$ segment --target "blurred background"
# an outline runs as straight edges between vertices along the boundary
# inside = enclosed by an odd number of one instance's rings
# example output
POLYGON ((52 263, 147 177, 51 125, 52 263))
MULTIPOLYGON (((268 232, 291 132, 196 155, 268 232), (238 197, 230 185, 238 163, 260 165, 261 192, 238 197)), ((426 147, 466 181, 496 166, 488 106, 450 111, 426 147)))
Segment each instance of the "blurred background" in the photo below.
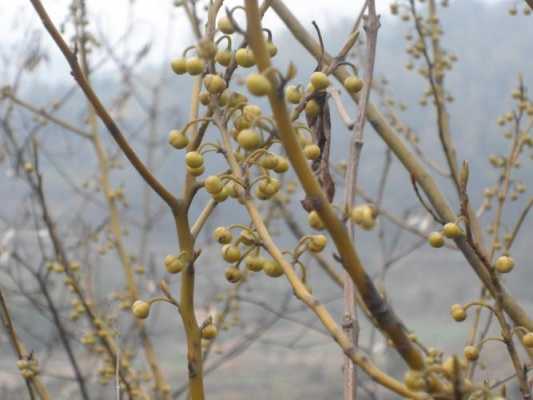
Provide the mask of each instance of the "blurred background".
MULTIPOLYGON (((77 248, 79 239, 107 224, 105 206, 98 189, 98 167, 93 150, 84 139, 36 115, 35 110, 44 110, 86 131, 87 103, 71 77, 66 63, 45 31, 28 1, 16 0, 0 3, 0 87, 16 87, 15 99, 7 95, 0 103, 0 120, 5 122, 9 112, 9 127, 0 127, 0 285, 5 292, 19 335, 40 360, 44 379, 57 399, 78 397, 69 366, 57 343, 57 332, 30 273, 18 266, 13 254, 23 254, 27 263, 38 265, 50 251, 50 240, 37 218, 19 156, 7 134, 8 128, 15 133, 21 147, 35 135, 40 143, 40 166, 48 200, 62 238, 89 273, 93 295, 110 314, 117 314, 118 341, 134 348, 137 339, 128 337, 129 318, 120 315, 113 293, 122 289, 123 277, 114 252, 107 250, 105 229, 97 232, 90 248, 77 248)), ((192 80, 172 73, 168 63, 195 42, 186 13, 170 1, 109 1, 87 0, 89 25, 95 44, 90 55, 93 86, 142 158, 150 160, 154 172, 165 185, 178 191, 183 179, 183 154, 166 145, 168 130, 183 126, 188 120, 192 80)), ((342 354, 315 318, 292 294, 286 281, 251 277, 236 294, 226 328, 219 334, 207 364, 206 390, 213 399, 318 399, 342 397, 342 354)), ((489 165, 488 156, 506 154, 510 145, 496 119, 513 108, 512 91, 516 89, 521 75, 526 88, 532 86, 533 20, 523 13, 523 1, 450 1, 448 7, 438 7, 443 30, 442 45, 458 59, 446 77, 446 87, 454 100, 449 105, 452 132, 459 160, 470 161, 470 198, 476 210, 482 205, 484 190, 495 183, 499 173, 489 165), (519 10, 512 18, 509 9, 519 10)), ((380 215, 378 229, 359 233, 356 245, 367 268, 402 319, 421 341, 448 354, 461 353, 472 323, 456 324, 449 317, 449 306, 478 298, 481 284, 460 253, 449 249, 432 249, 418 236, 402 230, 390 220, 380 215), (384 264, 388 270, 383 280, 384 264)), ((385 115, 397 115, 417 138, 423 156, 442 166, 446 165, 437 136, 434 108, 419 104, 428 86, 416 72, 408 70, 407 35, 414 33, 413 23, 391 15, 389 0, 376 0, 381 18, 375 72, 376 87, 370 98, 385 115)), ((166 276, 161 260, 176 249, 175 229, 165 207, 129 166, 102 126, 102 137, 115 167, 111 176, 114 187, 123 187, 126 203, 120 212, 128 231, 125 244, 144 272, 137 275, 144 297, 157 295, 157 283, 166 276)), ((234 200, 219 205, 198 239, 203 252, 197 268, 198 316, 221 311, 229 294, 218 244, 212 242, 211 233, 215 226, 250 222, 234 200)), ((314 36, 312 21, 318 22, 327 50, 334 54, 344 43, 360 10, 361 1, 287 1, 287 5, 314 36)), ((186 382, 185 342, 180 317, 166 304, 153 307, 148 326, 172 390, 182 390, 186 382)), ((382 207, 422 232, 432 231, 432 224, 413 192, 408 175, 393 155, 382 207)), ((317 65, 271 10, 264 17, 279 51, 273 62, 283 72, 291 60, 299 70, 295 80, 303 84, 317 65)), ((528 312, 533 312, 531 249, 533 242, 533 227, 530 217, 513 249, 517 269, 504 282, 528 312)), ((387 153, 381 138, 367 125, 358 183, 366 196, 375 200, 387 153)), ((401 378, 403 363, 362 317, 360 345, 386 371, 401 378)), ((0 336, 0 399, 24 399, 13 352, 4 331, 0 336)), ((342 291, 309 259, 309 285, 340 322, 342 318, 342 291)), ((489 343, 481 359, 477 378, 498 379, 507 376, 512 370, 498 344, 489 343)), ((332 152, 341 169, 347 153, 349 133, 332 106, 332 152)), ((63 27, 67 40, 73 35, 69 13, 70 1, 43 1, 55 22, 63 27)), ((282 247, 290 248, 297 242, 283 219, 273 219, 271 227, 282 247)), ((305 232, 309 231, 300 201, 305 196, 298 188, 289 202, 289 211, 305 232)), ((511 229, 531 192, 505 207, 504 229, 511 229)), ((50 288, 58 302, 70 298, 61 278, 50 277, 50 288)), ((114 386, 91 383, 96 398, 114 398, 114 386)), ((533 184, 533 170, 527 162, 514 175, 519 182, 533 184)), ((221 171, 223 160, 209 152, 207 173, 221 171)), ((209 198, 200 192, 191 212, 193 221, 209 198)), ((361 378, 378 399, 395 398, 382 389, 376 390, 365 376, 361 378)), ((453 193, 449 179, 433 174, 444 193, 453 193)), ((86 328, 81 321, 68 326, 73 337, 80 337, 86 328)), ((353 53, 354 64, 360 65, 365 35, 353 53)), ((238 70, 231 89, 240 90, 245 73, 238 70)), ((336 202, 342 202, 342 177, 339 172, 336 202)), ((487 210, 481 221, 487 226, 493 216, 487 210)), ((350 116, 358 110, 344 98, 350 116)), ((169 277, 170 286, 176 290, 178 277, 169 277)), ((458 211, 457 199, 452 194, 448 199, 458 211)), ((83 347, 78 343, 74 345, 83 360, 83 347)), ((201 1, 197 4, 199 16, 204 19, 201 1)), ((68 320, 68 299, 62 311, 68 320)), ((81 362, 88 371, 94 364, 81 362)), ((241 4, 230 0, 228 6, 241 4)))

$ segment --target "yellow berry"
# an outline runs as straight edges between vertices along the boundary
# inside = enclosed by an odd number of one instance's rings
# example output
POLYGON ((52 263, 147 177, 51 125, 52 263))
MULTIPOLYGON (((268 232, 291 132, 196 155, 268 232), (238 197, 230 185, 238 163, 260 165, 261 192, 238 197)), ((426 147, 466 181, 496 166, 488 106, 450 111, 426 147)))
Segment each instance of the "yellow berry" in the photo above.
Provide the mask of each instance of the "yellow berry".
POLYGON ((207 74, 204 79, 204 84, 208 92, 212 94, 217 94, 221 93, 225 90, 227 85, 226 84, 225 80, 223 78, 216 74, 207 74))
POLYGON ((326 89, 329 85, 330 83, 329 79, 325 73, 318 71, 311 73, 310 81, 313 86, 316 90, 322 90, 326 89))
POLYGON ((444 236, 439 232, 432 232, 429 236, 428 241, 431 246, 435 248, 439 248, 443 246, 444 244, 444 236))
POLYGON ((247 268, 251 271, 257 272, 263 269, 264 263, 265 265, 265 261, 262 257, 258 256, 250 256, 252 255, 245 257, 245 263, 247 268))
POLYGON ((533 333, 531 332, 527 332, 522 338, 522 342, 526 348, 533 348, 533 333))
POLYGON ((269 153, 264 155, 263 155, 260 162, 261 166, 266 169, 273 169, 277 166, 278 162, 278 157, 275 155, 269 153))
POLYGON ((223 33, 229 35, 233 34, 235 31, 235 29, 231 21, 227 16, 223 16, 218 19, 217 24, 217 28, 223 33))
POLYGON ((271 41, 267 41, 266 46, 267 44, 267 49, 271 58, 275 57, 278 51, 277 46, 271 41))
POLYGON ((286 95, 287 101, 293 104, 297 104, 301 101, 302 97, 302 93, 301 92, 297 87, 298 86, 290 85, 286 87, 286 95))
POLYGON ((313 99, 311 99, 306 103, 305 108, 305 110, 306 114, 310 117, 315 117, 319 114, 320 110, 320 107, 317 101, 313 99))
POLYGON ((169 134, 169 144, 172 146, 177 149, 182 149, 186 147, 188 145, 189 141, 187 136, 181 131, 175 130, 171 130, 169 134))
POLYGON ((205 64, 203 60, 197 57, 194 57, 186 60, 186 69, 189 74, 194 76, 196 75, 200 75, 204 70, 205 64))
POLYGON ((261 182, 258 186, 258 187, 261 192, 269 197, 273 196, 275 194, 279 191, 281 185, 279 181, 280 180, 278 180, 274 178, 269 178, 262 181, 261 182))
POLYGON ((466 311, 465 311, 464 307, 459 304, 453 304, 451 308, 451 315, 454 320, 458 322, 460 322, 464 321, 467 317, 466 311))
POLYGON ((358 92, 362 89, 363 85, 363 81, 357 77, 355 76, 348 76, 344 81, 344 85, 347 91, 351 93, 356 93, 358 92))
POLYGON ((213 234, 214 238, 218 243, 222 244, 226 244, 230 243, 232 239, 232 235, 230 230, 224 227, 218 227, 214 230, 213 234))
POLYGON ((224 185, 222 181, 218 176, 214 175, 206 178, 204 182, 204 186, 207 192, 211 194, 215 194, 220 192, 223 189, 224 185))
POLYGON ((200 103, 205 106, 209 105, 210 101, 211 98, 209 93, 207 92, 201 92, 199 96, 200 103))
POLYGON ((201 329, 201 337, 204 339, 209 340, 215 338, 217 334, 217 329, 215 325, 211 323, 209 323, 201 329))
POLYGON ((474 346, 467 346, 464 348, 464 352, 465 358, 469 361, 476 361, 479 357, 479 350, 474 346))
POLYGON ((222 66, 228 67, 227 66, 231 63, 232 57, 232 53, 228 50, 218 50, 215 56, 215 61, 222 66))
POLYGON ((239 247, 229 244, 227 244, 222 247, 222 255, 225 261, 230 263, 239 261, 241 257, 241 255, 239 247))
POLYGON ((273 260, 265 260, 263 266, 263 270, 267 276, 274 277, 274 278, 279 277, 284 274, 283 268, 281 266, 277 261, 273 260))
POLYGON ((304 147, 303 151, 306 158, 310 160, 315 160, 319 158, 321 153, 319 146, 315 144, 309 144, 304 147))
POLYGON ((236 51, 235 55, 235 59, 238 65, 245 68, 249 68, 255 65, 255 59, 252 50, 247 48, 241 48, 236 51))
POLYGON ((308 215, 308 222, 311 227, 317 230, 319 230, 324 229, 324 225, 322 220, 316 211, 311 211, 308 215))
POLYGON ((34 167, 32 163, 30 162, 25 162, 23 166, 24 170, 26 173, 30 173, 34 171, 34 167))
POLYGON ((242 131, 242 130, 250 128, 253 122, 243 116, 240 116, 234 120, 234 125, 237 131, 242 131))
POLYGON ((132 312, 135 316, 136 317, 140 319, 146 319, 149 315, 150 308, 150 304, 146 302, 141 300, 136 300, 131 307, 132 312))
POLYGON ((252 104, 249 104, 244 107, 243 106, 242 114, 244 118, 252 122, 258 118, 262 115, 262 111, 260 107, 256 105, 252 104))
POLYGON ((270 82, 264 75, 255 73, 248 76, 246 80, 246 85, 249 91, 256 96, 265 96, 272 92, 272 86, 270 82))
POLYGON ((363 204, 354 207, 350 213, 350 217, 352 221, 367 230, 371 229, 375 224, 375 208, 374 208, 367 204, 363 204))
POLYGON ((194 176, 198 176, 202 175, 205 171, 205 168, 203 164, 198 167, 193 167, 187 166, 187 170, 190 174, 194 176))
POLYGON ((503 273, 507 273, 511 271, 514 267, 514 261, 511 257, 507 256, 501 256, 496 260, 495 265, 495 267, 498 272, 503 273))
POLYGON ((453 239, 461 236, 462 235, 462 231, 459 226, 455 223, 446 223, 443 228, 443 234, 448 238, 453 239))
POLYGON ((242 279, 242 275, 241 271, 237 268, 233 266, 227 268, 225 272, 225 276, 228 281, 232 283, 236 283, 240 281, 242 279))
POLYGON ((203 157, 199 152, 195 151, 191 151, 186 154, 185 159, 186 165, 192 168, 198 168, 202 166, 203 166, 203 157))
POLYGON ((307 245, 308 249, 312 252, 321 252, 325 247, 327 243, 327 239, 326 236, 322 235, 312 235, 307 243, 307 245))
POLYGON ((185 265, 177 256, 171 255, 167 255, 164 260, 165 269, 170 273, 174 273, 172 274, 178 273, 182 271, 185 265))
POLYGON ((261 138, 258 132, 254 130, 250 129, 244 129, 238 133, 237 140, 240 146, 246 150, 253 150, 259 147, 261 143, 261 138))
POLYGON ((229 194, 228 186, 223 186, 223 187, 219 192, 212 194, 212 198, 218 203, 220 203, 224 201, 228 198, 229 194))
POLYGON ((186 61, 184 58, 177 58, 171 61, 171 69, 172 69, 174 73, 181 75, 187 72, 186 61))
POLYGON ((278 156, 277 158, 278 160, 276 165, 273 169, 275 172, 280 174, 283 173, 287 172, 289 168, 289 164, 287 160, 283 157, 278 156))

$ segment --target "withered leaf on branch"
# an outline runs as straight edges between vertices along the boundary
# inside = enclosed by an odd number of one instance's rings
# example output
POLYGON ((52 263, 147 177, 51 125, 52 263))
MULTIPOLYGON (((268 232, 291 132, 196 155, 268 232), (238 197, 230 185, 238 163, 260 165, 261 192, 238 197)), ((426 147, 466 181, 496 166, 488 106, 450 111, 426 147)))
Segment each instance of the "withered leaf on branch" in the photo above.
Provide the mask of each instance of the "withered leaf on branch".
MULTIPOLYGON (((323 188, 326 194, 328 201, 332 203, 335 193, 335 184, 330 172, 330 167, 329 163, 331 139, 331 123, 330 112, 326 92, 318 92, 314 98, 320 106, 320 111, 317 116, 312 116, 306 115, 307 123, 312 132, 314 143, 318 145, 320 149, 320 156, 312 162, 312 169, 320 184, 323 188)), ((313 210, 311 199, 305 198, 301 203, 305 210, 309 212, 313 210)))

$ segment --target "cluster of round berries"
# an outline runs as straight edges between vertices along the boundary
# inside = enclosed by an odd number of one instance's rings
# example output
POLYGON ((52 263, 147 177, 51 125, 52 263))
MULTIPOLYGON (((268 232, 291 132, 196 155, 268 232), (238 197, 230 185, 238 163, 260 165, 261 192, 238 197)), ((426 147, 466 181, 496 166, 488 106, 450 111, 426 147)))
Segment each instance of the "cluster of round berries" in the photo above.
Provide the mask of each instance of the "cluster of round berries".
POLYGON ((37 359, 33 358, 29 359, 22 359, 18 360, 16 364, 23 378, 28 379, 33 377, 39 373, 39 368, 37 359))
POLYGON ((454 239, 458 238, 463 235, 462 229, 455 223, 450 222, 445 224, 443 228, 440 232, 431 232, 428 238, 428 241, 431 246, 435 248, 440 248, 444 246, 445 242, 445 237, 450 239, 454 239))
MULTIPOLYGON (((306 90, 307 97, 306 95, 305 98, 301 85, 287 85, 285 92, 286 100, 290 103, 296 105, 303 101, 306 101, 304 109, 306 114, 310 117, 316 117, 320 111, 320 106, 318 101, 314 98, 314 94, 316 94, 327 89, 330 85, 329 77, 323 71, 316 71, 311 74, 306 90)), ((346 77, 343 83, 344 87, 349 93, 354 94, 358 93, 363 87, 363 81, 355 75, 346 77)))
POLYGON ((231 264, 225 271, 225 276, 228 281, 232 283, 237 283, 243 278, 243 274, 239 268, 240 264, 243 262, 248 270, 255 272, 263 271, 267 276, 274 277, 280 277, 284 273, 283 269, 279 263, 272 259, 260 256, 259 249, 259 241, 250 229, 243 227, 238 238, 234 240, 231 230, 225 227, 219 227, 214 230, 213 235, 215 240, 222 245, 221 252, 224 261, 231 264), (241 243, 245 248, 244 256, 241 252, 241 243))

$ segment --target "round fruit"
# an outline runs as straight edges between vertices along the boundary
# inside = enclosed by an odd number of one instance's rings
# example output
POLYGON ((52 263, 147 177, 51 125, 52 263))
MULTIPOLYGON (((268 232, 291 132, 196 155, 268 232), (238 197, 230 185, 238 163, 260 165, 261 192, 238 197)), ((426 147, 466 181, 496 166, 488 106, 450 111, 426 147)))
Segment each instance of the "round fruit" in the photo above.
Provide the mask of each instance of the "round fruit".
POLYGON ((289 164, 287 160, 283 157, 278 156, 277 159, 277 164, 274 168, 273 170, 277 173, 279 173, 279 174, 287 172, 289 168, 289 164))
POLYGON ((269 178, 267 179, 262 181, 258 186, 259 190, 267 196, 270 197, 272 196, 278 192, 281 186, 280 181, 274 178, 269 178))
POLYGON ((229 194, 229 192, 226 185, 218 193, 212 194, 212 198, 218 203, 220 203, 224 201, 228 198, 229 194))
POLYGON ((174 274, 178 273, 182 271, 185 265, 177 256, 171 255, 167 255, 164 260, 165 269, 170 273, 174 274))
POLYGON ((469 361, 476 361, 479 357, 479 350, 474 346, 467 346, 464 348, 464 352, 465 358, 469 361))
POLYGON ((187 72, 186 61, 184 58, 177 58, 171 61, 171 69, 172 69, 174 73, 179 74, 179 75, 184 74, 187 72))
POLYGON ((194 76, 196 75, 200 75, 204 70, 205 64, 203 60, 197 57, 194 57, 186 60, 186 69, 189 74, 194 76))
POLYGON ((199 96, 200 103, 205 106, 209 105, 210 99, 211 98, 209 93, 207 92, 201 92, 199 96))
POLYGON ((277 46, 271 41, 267 41, 266 46, 267 44, 267 49, 271 58, 275 57, 278 51, 277 46))
POLYGON ((439 248, 443 246, 444 244, 444 236, 439 232, 432 232, 429 236, 428 241, 431 246, 435 248, 439 248))
POLYGON ((260 107, 256 105, 252 104, 249 104, 244 107, 242 111, 243 115, 247 120, 252 121, 256 120, 258 118, 262 115, 262 111, 260 107))
POLYGON ((320 235, 315 235, 311 236, 311 237, 307 243, 307 245, 308 249, 312 252, 321 252, 325 247, 327 243, 327 239, 326 236, 322 235, 318 234, 320 235))
POLYGON ((144 319, 148 317, 149 315, 150 308, 150 304, 146 302, 141 300, 136 300, 131 307, 132 312, 135 316, 136 317, 140 319, 144 319))
POLYGON ((225 261, 230 263, 239 261, 241 257, 240 250, 238 246, 236 246, 229 244, 227 244, 222 247, 222 254, 225 261))
POLYGON ((229 35, 233 34, 235 31, 235 29, 231 21, 227 16, 223 16, 218 19, 217 24, 217 28, 223 33, 229 35))
POLYGON ((209 323, 201 329, 201 338, 209 340, 215 338, 217 334, 217 329, 215 325, 211 323, 209 323))
POLYGON ((199 167, 203 166, 203 155, 196 151, 191 151, 186 154, 185 159, 186 165, 192 168, 199 168, 199 167))
POLYGON ((317 230, 321 230, 325 228, 323 222, 320 217, 316 211, 311 211, 308 215, 308 222, 311 227, 317 230))
POLYGON ((357 77, 355 76, 348 76, 344 81, 344 85, 347 91, 351 93, 356 93, 358 92, 362 89, 363 85, 363 81, 357 77))
POLYGON ((189 142, 188 137, 181 131, 175 130, 171 130, 169 134, 169 144, 172 146, 177 149, 181 149, 185 148, 188 144, 189 142))
POLYGON ((274 278, 279 277, 284 273, 283 269, 279 263, 274 260, 265 260, 263 266, 263 270, 267 276, 274 277, 274 278))
POLYGON ((261 138, 258 132, 254 130, 250 129, 244 129, 238 133, 237 140, 240 146, 246 150, 253 150, 259 147, 261 143, 261 138))
POLYGON ((313 99, 312 99, 307 102, 305 106, 305 110, 306 114, 310 117, 315 117, 318 115, 320 111, 320 107, 317 101, 313 99))
POLYGON ((278 158, 276 155, 268 153, 268 154, 263 155, 260 162, 262 167, 266 169, 273 169, 277 166, 278 162, 278 158))
POLYGON ((533 333, 531 332, 527 332, 522 338, 522 342, 526 348, 533 348, 533 333))
POLYGON ((304 147, 303 151, 306 158, 310 160, 315 160, 319 158, 321 153, 319 146, 315 144, 309 144, 304 147))
POLYGON ((209 74, 205 76, 204 80, 204 84, 208 92, 212 94, 218 94, 222 92, 226 89, 226 84, 225 80, 218 75, 214 74, 209 74))
POLYGON ((256 239, 253 233, 249 230, 243 229, 240 234, 239 237, 240 242, 247 246, 250 246, 256 242, 256 239))
POLYGON ((252 123, 251 121, 243 116, 240 116, 234 120, 234 125, 236 130, 239 131, 246 129, 251 127, 252 123))
POLYGON ((215 56, 215 61, 222 66, 226 67, 231 63, 232 57, 232 53, 228 50, 218 50, 215 56))
POLYGON ((467 315, 465 310, 462 306, 458 304, 454 304, 451 308, 451 315, 454 320, 458 322, 460 322, 464 321, 467 317, 467 315))
POLYGON ((245 263, 247 268, 251 271, 257 272, 263 269, 264 263, 265 265, 265 261, 262 257, 258 256, 250 256, 252 255, 245 257, 245 263))
POLYGON ((511 271, 514 267, 514 261, 511 257, 507 256, 501 256, 496 260, 495 264, 496 270, 501 273, 507 273, 511 271))
POLYGON ((448 223, 444 225, 443 230, 443 234, 448 238, 453 239, 461 236, 462 235, 462 231, 458 225, 454 223, 448 223))
POLYGON ((241 48, 236 51, 235 56, 236 61, 238 65, 245 68, 249 68, 255 65, 255 59, 252 50, 247 48, 241 48))
POLYGON ((302 93, 301 92, 297 87, 298 86, 290 85, 286 87, 286 95, 287 101, 293 104, 297 104, 301 101, 302 97, 302 93))
POLYGON ((198 167, 193 167, 187 166, 187 170, 190 174, 194 176, 198 176, 202 175, 205 171, 205 168, 203 164, 198 167))
POLYGON ((310 81, 313 86, 316 90, 321 90, 325 89, 329 86, 330 82, 329 79, 325 73, 318 71, 311 73, 310 81))
POLYGON ((204 182, 204 186, 207 192, 211 194, 215 194, 220 192, 223 189, 224 185, 222 181, 218 176, 214 175, 206 178, 204 182))
POLYGON ((264 75, 255 73, 248 76, 246 80, 246 84, 249 91, 256 96, 265 96, 272 92, 272 86, 270 82, 264 75))
POLYGON ((232 234, 230 230, 224 227, 218 227, 213 231, 213 236, 216 241, 221 244, 228 244, 231 242, 232 238, 232 234))
POLYGON ((226 268, 225 275, 226 279, 231 283, 236 283, 240 281, 242 277, 242 275, 239 269, 233 266, 226 268))

